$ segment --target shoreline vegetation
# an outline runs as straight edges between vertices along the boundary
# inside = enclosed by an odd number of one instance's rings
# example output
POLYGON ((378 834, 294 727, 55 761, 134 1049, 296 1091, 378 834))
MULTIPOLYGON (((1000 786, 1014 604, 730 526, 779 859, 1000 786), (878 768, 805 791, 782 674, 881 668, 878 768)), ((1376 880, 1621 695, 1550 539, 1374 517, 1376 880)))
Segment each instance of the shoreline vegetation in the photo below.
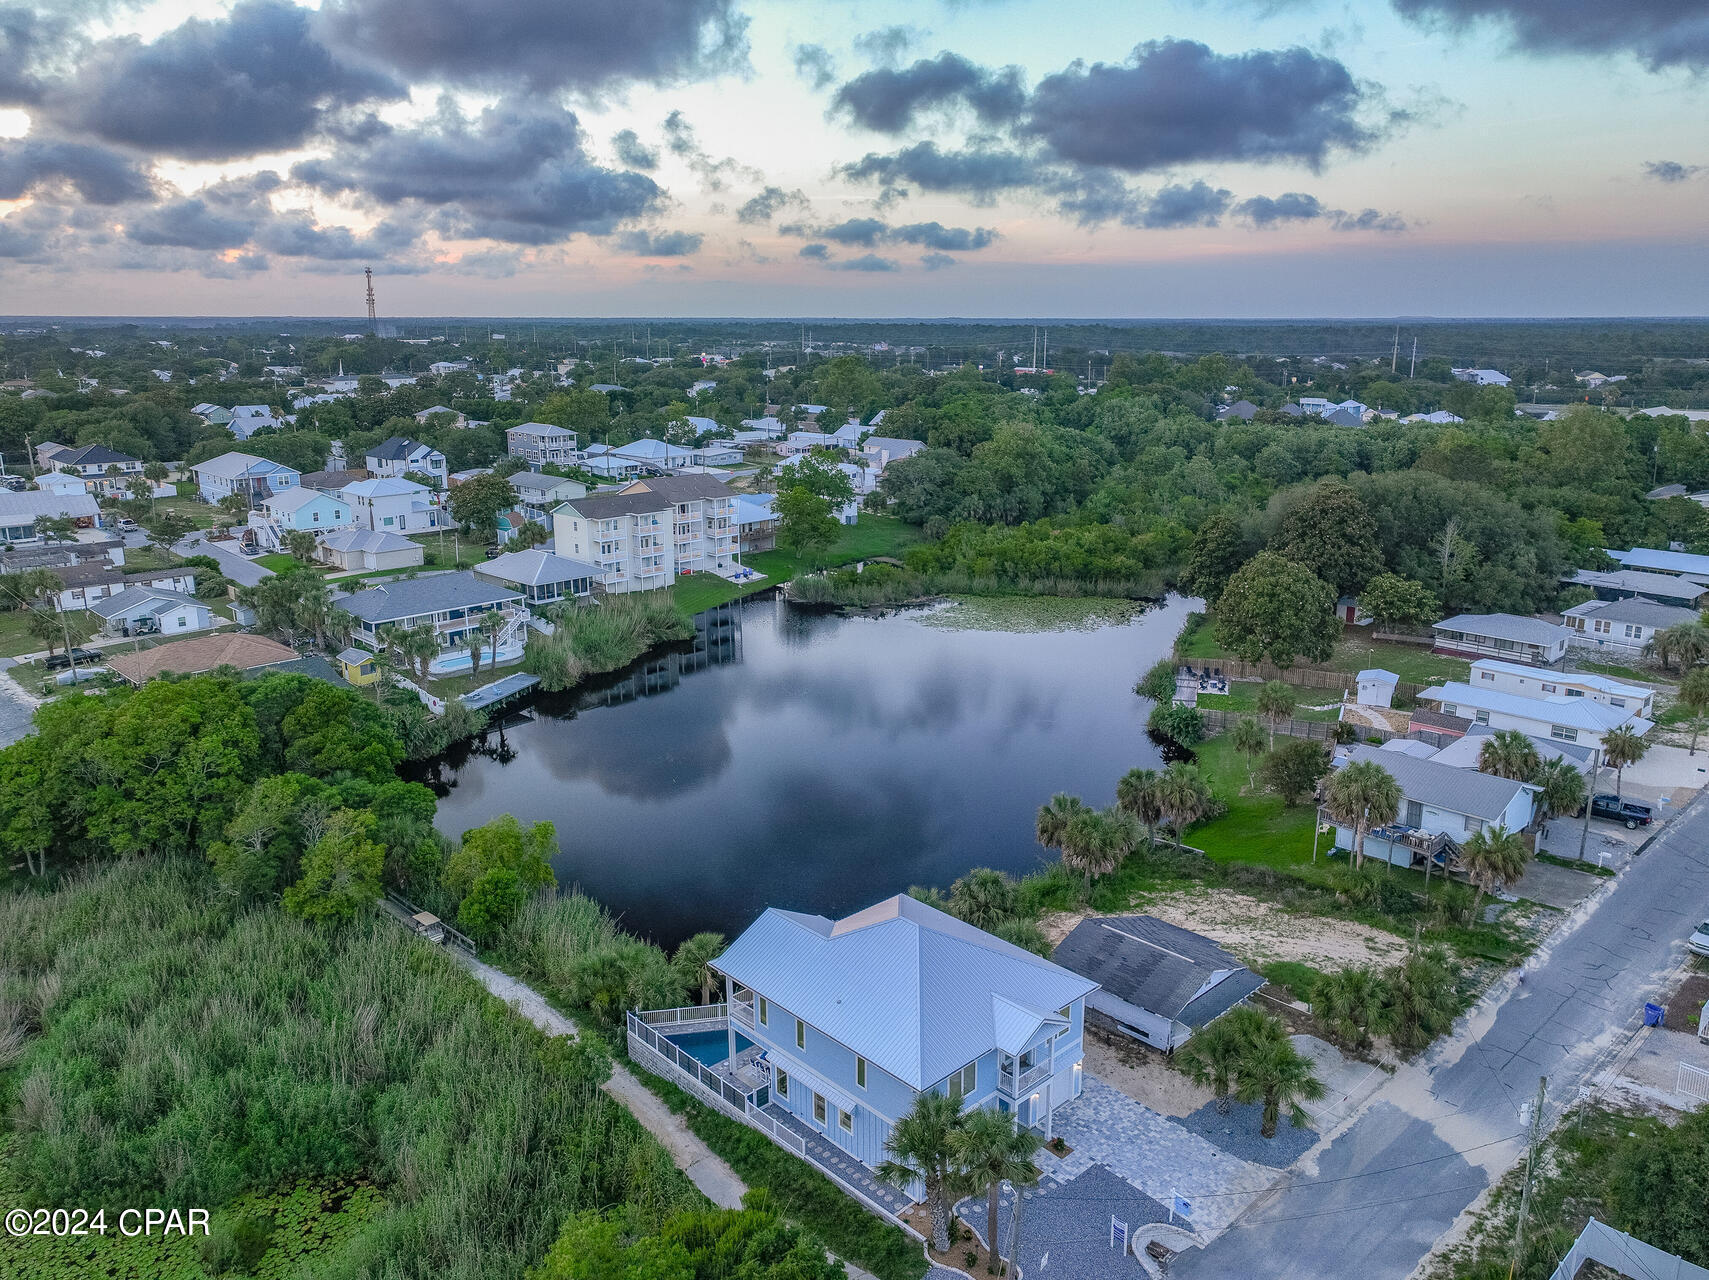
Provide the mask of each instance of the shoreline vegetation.
POLYGON ((954 596, 994 596, 1128 599, 1151 602, 1161 599, 1167 590, 1161 579, 1009 578, 952 571, 919 571, 883 563, 867 563, 863 568, 825 571, 798 576, 785 584, 786 598, 798 605, 849 608, 871 608, 917 604, 954 596))
POLYGON ((555 629, 550 635, 530 630, 521 669, 540 678, 540 688, 547 693, 566 691, 589 676, 612 672, 640 660, 654 647, 692 639, 695 633, 694 621, 668 589, 605 597, 597 607, 561 606, 549 615, 555 629))

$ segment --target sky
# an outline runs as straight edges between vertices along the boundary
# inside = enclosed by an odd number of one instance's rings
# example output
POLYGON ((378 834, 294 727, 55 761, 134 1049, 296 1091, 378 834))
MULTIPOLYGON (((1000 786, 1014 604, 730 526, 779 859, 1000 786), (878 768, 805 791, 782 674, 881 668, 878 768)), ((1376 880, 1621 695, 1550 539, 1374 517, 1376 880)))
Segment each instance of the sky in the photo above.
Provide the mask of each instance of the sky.
POLYGON ((1146 317, 1704 315, 1709 255, 1709 0, 1128 0, 320 0, 0 0, 0 314, 361 315, 364 265, 373 267, 381 315, 1146 317))

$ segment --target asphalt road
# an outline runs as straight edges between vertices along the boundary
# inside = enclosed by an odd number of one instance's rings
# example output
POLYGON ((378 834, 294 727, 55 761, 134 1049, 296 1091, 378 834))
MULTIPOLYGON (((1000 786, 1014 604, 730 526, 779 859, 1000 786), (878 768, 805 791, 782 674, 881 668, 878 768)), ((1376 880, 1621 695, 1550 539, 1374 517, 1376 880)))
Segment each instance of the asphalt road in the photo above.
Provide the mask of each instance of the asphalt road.
POLYGON ((1683 957, 1683 940, 1709 912, 1709 791, 1675 817, 1578 924, 1568 921, 1532 963, 1524 982, 1481 1004, 1458 1032, 1379 1090, 1366 1110, 1340 1131, 1282 1188, 1250 1207, 1244 1217, 1202 1252, 1189 1250, 1172 1263, 1172 1276, 1289 1280, 1403 1280, 1478 1195, 1517 1161, 1523 1150, 1522 1106, 1535 1096, 1540 1075, 1550 1078, 1546 1117, 1556 1118, 1607 1057, 1625 1044, 1641 1023, 1641 1009, 1683 957))
POLYGON ((180 555, 209 555, 220 563, 224 575, 239 585, 253 586, 272 574, 271 570, 229 550, 221 544, 208 540, 202 531, 192 533, 171 548, 180 555))

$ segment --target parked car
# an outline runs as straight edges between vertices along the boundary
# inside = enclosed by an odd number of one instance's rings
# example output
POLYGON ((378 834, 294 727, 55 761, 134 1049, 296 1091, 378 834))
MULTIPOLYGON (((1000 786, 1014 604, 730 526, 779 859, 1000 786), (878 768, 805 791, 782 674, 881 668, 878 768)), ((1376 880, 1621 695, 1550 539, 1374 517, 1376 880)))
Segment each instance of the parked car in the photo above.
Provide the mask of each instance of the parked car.
POLYGON ((1624 823, 1628 830, 1650 825, 1653 819, 1653 812, 1649 806, 1624 800, 1614 794, 1598 794, 1591 801, 1591 816, 1624 823))
POLYGON ((1709 957, 1709 921, 1704 921, 1690 936, 1686 945, 1689 950, 1701 956, 1709 957))
POLYGON ((70 667, 74 656, 78 663, 90 663, 102 661, 104 656, 100 650, 81 648, 74 648, 69 655, 65 653, 58 653, 45 660, 44 668, 52 672, 70 667))
POLYGON ((119 532, 132 532, 137 530, 138 526, 136 521, 128 517, 122 517, 117 522, 116 527, 119 532))

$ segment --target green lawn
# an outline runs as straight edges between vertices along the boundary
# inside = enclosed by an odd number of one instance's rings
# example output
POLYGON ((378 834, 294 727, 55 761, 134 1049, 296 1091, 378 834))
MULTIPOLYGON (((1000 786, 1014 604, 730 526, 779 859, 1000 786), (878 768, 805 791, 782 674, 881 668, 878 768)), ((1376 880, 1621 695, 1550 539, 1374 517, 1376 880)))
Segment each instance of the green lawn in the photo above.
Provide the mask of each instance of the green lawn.
MULTIPOLYGON (((1340 702, 1335 690, 1289 686, 1294 688, 1298 702, 1292 716, 1300 720, 1333 722, 1339 719, 1340 702), (1335 703, 1325 709, 1317 709, 1309 704, 1335 703)), ((1197 695, 1197 705, 1202 707, 1257 715, 1256 702, 1258 691, 1264 686, 1255 682, 1230 682, 1229 692, 1225 694, 1207 693, 1202 692, 1197 695)))
POLYGON ((766 577, 757 583, 732 584, 712 574, 696 574, 679 578, 672 588, 678 604, 693 614, 765 588, 781 585, 799 573, 815 568, 836 566, 874 557, 895 556, 923 539, 918 528, 893 517, 862 513, 855 526, 845 528, 839 540, 829 549, 811 558, 781 549, 744 556, 743 563, 766 577))
POLYGON ((13 657, 23 653, 39 651, 45 646, 31 635, 28 629, 28 612, 23 609, 13 609, 0 614, 0 656, 13 657))
MULTIPOLYGON (((276 573, 283 573, 305 567, 298 559, 289 553, 279 552, 256 557, 253 562, 276 573)), ((320 566, 305 566, 320 571, 320 566)))
POLYGON ((1351 629, 1339 644, 1326 666, 1333 670, 1350 673, 1373 667, 1391 670, 1404 682, 1424 684, 1468 679, 1470 662, 1465 659, 1433 654, 1427 647, 1374 641, 1351 629))
POLYGON ((188 518, 199 529, 210 528, 226 517, 219 507, 200 501, 195 481, 181 481, 178 486, 179 497, 158 499, 154 502, 152 510, 154 514, 173 512, 188 518))
POLYGON ((485 562, 488 558, 484 544, 466 534, 456 534, 448 530, 443 533, 435 533, 411 536, 411 540, 423 546, 428 554, 428 562, 422 568, 429 569, 468 568, 485 562))
MULTIPOLYGON (((1196 759, 1211 783, 1215 796, 1227 806, 1227 813, 1189 829, 1187 842, 1204 850, 1213 861, 1247 863, 1281 870, 1312 862, 1314 808, 1310 806, 1285 807, 1279 797, 1260 791, 1241 794, 1249 785, 1245 757, 1234 751, 1225 734, 1199 745, 1196 759)), ((1319 848, 1320 859, 1328 841, 1323 841, 1319 848)))
POLYGON ((1579 670, 1616 679, 1632 680, 1644 683, 1672 682, 1671 674, 1652 669, 1646 670, 1620 664, 1589 661, 1579 661, 1575 664, 1579 670))

